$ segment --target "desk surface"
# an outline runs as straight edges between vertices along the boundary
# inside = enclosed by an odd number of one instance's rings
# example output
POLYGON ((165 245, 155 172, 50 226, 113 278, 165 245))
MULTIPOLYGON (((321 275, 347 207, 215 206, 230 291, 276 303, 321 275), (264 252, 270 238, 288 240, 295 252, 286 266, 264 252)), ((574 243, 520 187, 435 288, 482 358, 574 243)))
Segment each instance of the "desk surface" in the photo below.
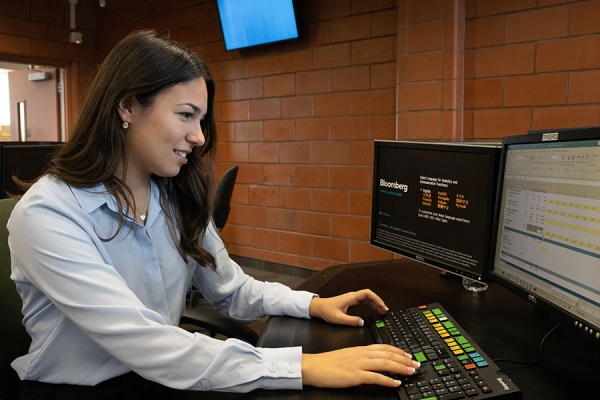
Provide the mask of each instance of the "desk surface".
MULTIPOLYGON (((392 261, 343 265, 331 267, 309 278, 300 288, 328 297, 355 290, 370 288, 382 297, 391 310, 407 308, 438 301, 491 358, 530 361, 539 358, 539 345, 542 339, 558 321, 497 284, 492 283, 484 293, 473 293, 463 290, 461 278, 441 275, 437 269, 413 261, 398 260, 392 261)), ((595 398, 597 373, 600 369, 600 347, 586 340, 571 328, 560 325, 545 341, 543 362, 534 366, 523 366, 503 362, 497 363, 522 391, 524 400, 554 399, 595 398)), ((265 326, 258 342, 259 347, 279 347, 302 346, 305 353, 317 353, 345 347, 370 344, 374 342, 368 328, 347 327, 332 325, 317 319, 305 320, 286 317, 271 317, 265 326)), ((397 399, 393 389, 370 386, 363 386, 341 390, 328 390, 306 387, 301 391, 253 391, 243 399, 271 399, 275 398, 294 399, 358 399, 362 398, 397 399)), ((351 309, 349 313, 365 317, 376 313, 369 307, 362 305, 351 309)))

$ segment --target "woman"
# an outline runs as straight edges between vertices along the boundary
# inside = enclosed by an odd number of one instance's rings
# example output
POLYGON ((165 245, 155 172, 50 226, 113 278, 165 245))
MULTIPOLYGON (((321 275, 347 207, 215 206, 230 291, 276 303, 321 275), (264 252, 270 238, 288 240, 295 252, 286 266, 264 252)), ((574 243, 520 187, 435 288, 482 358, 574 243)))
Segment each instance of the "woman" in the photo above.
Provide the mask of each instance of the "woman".
POLYGON ((114 48, 100 68, 71 137, 51 163, 48 173, 31 186, 16 206, 8 224, 13 278, 24 303, 24 323, 33 340, 29 353, 11 364, 24 382, 23 398, 35 398, 41 393, 82 390, 78 396, 124 396, 122 386, 158 393, 170 388, 181 390, 246 392, 258 388, 302 388, 302 384, 329 387, 345 387, 369 382, 394 387, 401 383, 378 372, 412 375, 418 366, 406 353, 389 346, 377 345, 304 356, 299 348, 259 349, 237 340, 220 341, 177 328, 188 286, 192 281, 214 308, 239 320, 254 320, 266 315, 286 315, 304 318, 317 317, 333 323, 361 326, 363 321, 344 312, 351 306, 365 300, 383 314, 387 309, 379 297, 367 290, 325 299, 306 292, 294 291, 280 284, 259 282, 244 274, 229 257, 210 218, 211 158, 216 136, 213 108, 214 83, 204 62, 186 48, 149 30, 130 34, 114 48))

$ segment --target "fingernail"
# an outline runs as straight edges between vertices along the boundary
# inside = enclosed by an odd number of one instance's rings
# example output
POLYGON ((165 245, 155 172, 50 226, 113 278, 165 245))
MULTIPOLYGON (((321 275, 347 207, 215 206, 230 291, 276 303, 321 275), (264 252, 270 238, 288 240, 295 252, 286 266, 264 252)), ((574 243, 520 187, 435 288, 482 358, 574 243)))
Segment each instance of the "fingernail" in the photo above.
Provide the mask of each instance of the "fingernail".
POLYGON ((413 374, 415 373, 415 368, 409 367, 407 367, 408 372, 412 375, 413 374))
POLYGON ((401 381, 399 380, 394 380, 394 381, 398 387, 399 386, 401 385, 401 381))
POLYGON ((419 368, 421 366, 420 362, 414 361, 413 360, 413 365, 417 368, 419 368))
POLYGON ((359 320, 359 326, 362 326, 360 327, 364 326, 364 320, 360 319, 362 320, 359 320))
POLYGON ((405 352, 406 357, 411 358, 412 358, 412 354, 405 352))

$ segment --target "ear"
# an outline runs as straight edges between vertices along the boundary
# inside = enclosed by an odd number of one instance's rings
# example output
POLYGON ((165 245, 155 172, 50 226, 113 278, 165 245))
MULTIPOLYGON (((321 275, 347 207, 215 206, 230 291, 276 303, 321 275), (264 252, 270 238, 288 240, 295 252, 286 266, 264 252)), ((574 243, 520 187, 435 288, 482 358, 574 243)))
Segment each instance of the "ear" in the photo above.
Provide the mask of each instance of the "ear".
POLYGON ((122 121, 131 121, 131 117, 133 113, 133 109, 134 97, 132 96, 128 96, 130 97, 125 98, 120 101, 119 102, 117 106, 117 110, 122 121))

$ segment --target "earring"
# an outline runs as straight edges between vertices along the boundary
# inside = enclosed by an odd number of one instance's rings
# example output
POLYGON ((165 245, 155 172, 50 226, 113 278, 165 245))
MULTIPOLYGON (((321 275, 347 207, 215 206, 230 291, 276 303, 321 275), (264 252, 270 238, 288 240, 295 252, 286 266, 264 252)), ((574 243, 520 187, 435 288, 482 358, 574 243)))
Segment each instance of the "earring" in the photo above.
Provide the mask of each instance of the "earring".
POLYGON ((128 129, 129 127, 129 123, 126 121, 122 123, 124 124, 122 125, 124 129, 128 129))

